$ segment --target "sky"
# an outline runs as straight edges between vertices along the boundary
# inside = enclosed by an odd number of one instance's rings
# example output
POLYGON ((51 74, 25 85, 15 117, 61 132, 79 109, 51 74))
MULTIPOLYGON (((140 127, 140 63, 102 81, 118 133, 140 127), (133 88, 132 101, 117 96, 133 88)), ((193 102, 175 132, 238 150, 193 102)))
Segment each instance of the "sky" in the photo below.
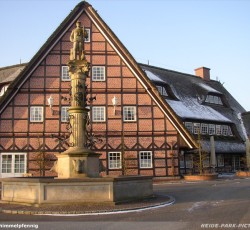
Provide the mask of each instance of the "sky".
MULTIPOLYGON (((96 9, 101 17, 109 26, 137 61, 141 63, 146 63, 168 69, 190 74, 194 74, 194 69, 203 66, 210 68, 211 79, 220 81, 225 87, 246 110, 250 112, 250 12, 250 1, 246 0, 89 0, 88 2, 96 9)), ((0 67, 27 62, 31 59, 69 13, 81 0, 0 0, 0 26, 1 30, 0 43, 0 67)))

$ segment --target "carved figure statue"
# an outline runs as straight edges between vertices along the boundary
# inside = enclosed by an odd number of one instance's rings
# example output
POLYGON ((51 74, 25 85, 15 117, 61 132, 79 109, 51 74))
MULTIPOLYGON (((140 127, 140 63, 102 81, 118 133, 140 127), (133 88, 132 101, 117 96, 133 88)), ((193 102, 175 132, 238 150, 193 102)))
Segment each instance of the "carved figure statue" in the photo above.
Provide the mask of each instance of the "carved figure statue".
POLYGON ((83 26, 81 26, 81 22, 79 21, 77 21, 76 24, 76 28, 72 30, 70 37, 70 41, 73 42, 73 48, 71 49, 70 58, 72 60, 77 60, 77 55, 79 58, 79 60, 83 60, 84 58, 84 39, 88 37, 87 32, 85 31, 83 26))

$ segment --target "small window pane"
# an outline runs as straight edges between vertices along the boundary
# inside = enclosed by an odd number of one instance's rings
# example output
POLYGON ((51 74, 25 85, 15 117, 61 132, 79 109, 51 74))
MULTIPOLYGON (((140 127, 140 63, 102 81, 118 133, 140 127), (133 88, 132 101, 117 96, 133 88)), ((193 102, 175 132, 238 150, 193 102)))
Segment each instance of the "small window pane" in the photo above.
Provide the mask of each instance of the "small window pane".
POLYGON ((65 81, 70 81, 71 80, 69 75, 68 66, 62 66, 62 80, 65 81))
POLYGON ((222 134, 221 125, 216 125, 216 135, 221 135, 222 134))
POLYGON ((191 122, 185 122, 185 126, 191 134, 192 132, 193 134, 193 123, 191 122))
POLYGON ((140 154, 140 168, 152 168, 152 152, 150 151, 142 151, 138 154, 140 154))
POLYGON ((11 173, 12 159, 12 155, 2 155, 2 173, 11 173))
POLYGON ((33 122, 42 122, 43 120, 43 107, 31 107, 30 110, 30 121, 33 122))
POLYGON ((205 135, 208 134, 208 124, 201 124, 201 134, 205 135))
MULTIPOLYGON (((21 153, 22 154, 15 153, 11 153, 9 154, 2 154, 1 159, 1 171, 3 174, 10 174, 7 176, 16 176, 16 174, 22 174, 26 172, 25 161, 26 159, 25 154, 21 153)), ((19 176, 21 175, 17 175, 19 176)))
POLYGON ((96 122, 105 121, 105 107, 93 107, 92 110, 92 121, 96 122))
POLYGON ((215 135, 215 125, 213 124, 209 124, 209 135, 215 135))
POLYGON ((95 81, 105 81, 105 67, 103 66, 95 66, 93 67, 92 68, 92 80, 95 81))
POLYGON ((228 136, 228 126, 226 125, 222 125, 222 135, 224 136, 228 136))
POLYGON ((121 152, 110 152, 108 156, 109 158, 109 169, 120 169, 122 167, 121 162, 121 152))
POLYGON ((85 42, 90 42, 90 38, 91 34, 90 33, 90 29, 86 28, 85 29, 85 30, 87 34, 87 38, 85 38, 85 42))
POLYGON ((126 106, 128 107, 124 107, 123 109, 123 113, 124 119, 122 120, 127 121, 136 121, 136 107, 126 106))
POLYGON ((193 130, 194 134, 199 134, 200 132, 200 123, 194 123, 194 125, 193 130))
POLYGON ((64 106, 62 107, 61 108, 61 121, 63 122, 67 122, 69 117, 68 110, 69 107, 68 106, 64 106))
POLYGON ((164 96, 168 96, 168 95, 167 91, 165 87, 162 87, 162 95, 164 96))

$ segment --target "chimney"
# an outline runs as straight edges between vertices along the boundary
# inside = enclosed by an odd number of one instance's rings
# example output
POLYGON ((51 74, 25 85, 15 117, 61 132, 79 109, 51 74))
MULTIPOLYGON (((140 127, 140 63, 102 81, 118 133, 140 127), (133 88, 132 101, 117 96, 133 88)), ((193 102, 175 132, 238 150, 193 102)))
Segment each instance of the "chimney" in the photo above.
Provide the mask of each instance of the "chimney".
POLYGON ((195 69, 195 75, 200 77, 204 79, 205 80, 209 81, 210 79, 210 69, 205 67, 202 67, 195 69))

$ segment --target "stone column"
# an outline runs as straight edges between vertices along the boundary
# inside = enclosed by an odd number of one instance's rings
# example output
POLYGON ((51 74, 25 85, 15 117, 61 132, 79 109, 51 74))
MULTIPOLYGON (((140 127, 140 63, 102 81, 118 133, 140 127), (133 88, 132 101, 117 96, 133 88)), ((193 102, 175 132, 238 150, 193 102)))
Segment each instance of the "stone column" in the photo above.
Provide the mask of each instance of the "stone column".
POLYGON ((89 63, 84 59, 82 60, 72 60, 68 62, 69 69, 69 73, 71 80, 71 105, 68 110, 71 128, 70 141, 70 146, 68 150, 58 155, 58 165, 57 169, 58 173, 58 178, 76 178, 95 177, 99 177, 99 155, 87 148, 87 139, 86 126, 88 114, 88 110, 86 107, 86 79, 88 75, 89 71, 89 63))

